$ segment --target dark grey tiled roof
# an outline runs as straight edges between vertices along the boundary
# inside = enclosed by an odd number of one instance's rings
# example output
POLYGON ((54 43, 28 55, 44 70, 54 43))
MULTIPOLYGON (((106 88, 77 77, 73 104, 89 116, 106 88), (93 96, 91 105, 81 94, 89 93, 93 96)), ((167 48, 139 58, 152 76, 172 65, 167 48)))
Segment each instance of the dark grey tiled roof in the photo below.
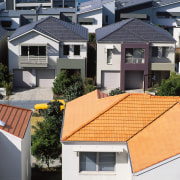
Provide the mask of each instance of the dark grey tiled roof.
POLYGON ((129 7, 134 6, 141 4, 148 3, 148 2, 152 2, 154 0, 118 0, 120 1, 116 1, 116 4, 115 2, 117 9, 121 9, 129 7))
POLYGON ((170 4, 172 4, 180 2, 180 0, 153 0, 154 4, 154 6, 158 6, 156 7, 170 4), (158 2, 158 3, 157 4, 157 2, 158 2))
POLYGON ((42 33, 55 39, 59 41, 87 41, 88 39, 88 30, 80 25, 78 24, 72 24, 58 19, 50 16, 46 18, 30 24, 24 26, 17 29, 14 33, 10 38, 10 40, 20 35, 33 29, 42 33))
POLYGON ((148 24, 140 20, 133 18, 131 19, 125 20, 111 25, 100 28, 96 30, 96 37, 97 41, 102 42, 137 42, 175 42, 175 40, 173 38, 167 31, 163 30, 163 29, 151 24, 148 24))
POLYGON ((36 11, 34 10, 5 10, 1 12, 0 15, 2 17, 19 17, 21 15, 35 15, 36 13, 36 11))
POLYGON ((4 38, 4 36, 6 36, 8 32, 2 28, 0 28, 0 40, 4 38))
POLYGON ((95 10, 101 8, 102 8, 103 4, 111 2, 115 1, 114 2, 116 1, 114 0, 91 0, 93 1, 88 1, 81 3, 79 7, 80 9, 79 13, 83 13, 89 11, 95 10), (87 5, 87 9, 86 7, 87 5))

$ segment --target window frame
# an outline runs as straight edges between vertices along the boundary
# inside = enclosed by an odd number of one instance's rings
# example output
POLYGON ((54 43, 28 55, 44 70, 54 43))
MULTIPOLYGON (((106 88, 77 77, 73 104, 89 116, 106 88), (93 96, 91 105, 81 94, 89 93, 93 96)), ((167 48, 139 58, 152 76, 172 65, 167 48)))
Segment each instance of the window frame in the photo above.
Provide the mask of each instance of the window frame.
POLYGON ((158 56, 159 52, 158 54, 159 50, 159 47, 157 46, 152 46, 152 51, 151 55, 153 58, 157 58, 159 55, 158 56), (155 49, 156 49, 156 50, 155 51, 155 49))
POLYGON ((70 52, 70 46, 68 45, 63 45, 63 56, 69 56, 70 52), (66 48, 67 48, 67 49, 66 50, 66 48))
POLYGON ((21 56, 30 57, 35 56, 33 57, 47 56, 47 46, 45 45, 21 45, 21 53, 20 51, 21 56), (26 47, 26 53, 24 53, 25 49, 26 47), (34 51, 35 49, 36 53, 32 52, 34 51), (44 51, 41 51, 41 49, 42 47, 43 48, 42 50, 44 51), (41 52, 45 51, 44 52, 44 53, 41 52), (24 51, 23 49, 24 47, 24 51), (34 50, 33 49, 34 47, 34 50))
POLYGON ((114 173, 116 170, 116 152, 79 152, 79 173, 114 173), (96 159, 95 166, 95 170, 80 170, 84 168, 81 168, 82 163, 81 162, 81 157, 82 153, 95 153, 96 157, 94 158, 96 159), (113 170, 100 170, 100 164, 103 162, 100 162, 100 154, 103 153, 109 153, 113 154, 114 158, 114 159, 111 163, 115 164, 112 166, 113 170))
POLYGON ((107 48, 107 58, 107 63, 108 65, 112 65, 112 61, 113 49, 107 48), (112 52, 110 53, 108 53, 108 52, 112 52))

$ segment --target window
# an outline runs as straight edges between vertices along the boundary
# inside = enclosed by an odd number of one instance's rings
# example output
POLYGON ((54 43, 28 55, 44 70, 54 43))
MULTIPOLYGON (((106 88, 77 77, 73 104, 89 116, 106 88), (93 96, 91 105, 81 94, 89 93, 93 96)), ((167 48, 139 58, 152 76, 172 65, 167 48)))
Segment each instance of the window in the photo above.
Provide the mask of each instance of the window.
POLYGON ((105 18, 105 22, 108 23, 108 15, 106 15, 105 18))
POLYGON ((46 46, 21 46, 21 56, 46 56, 46 46))
POLYGON ((107 64, 112 64, 112 49, 107 49, 107 64))
POLYGON ((126 48, 125 53, 125 59, 126 63, 144 63, 144 49, 140 48, 126 48))
POLYGON ((163 57, 167 58, 168 56, 168 49, 170 48, 166 47, 163 47, 162 50, 162 57, 163 57))
POLYGON ((80 45, 74 45, 74 55, 80 55, 80 45))
POLYGON ((63 48, 63 55, 69 55, 69 45, 64 45, 63 48))
POLYGON ((115 153, 113 152, 81 152, 80 155, 80 171, 114 171, 115 169, 115 153))
POLYGON ((158 47, 152 47, 152 57, 158 57, 158 47))

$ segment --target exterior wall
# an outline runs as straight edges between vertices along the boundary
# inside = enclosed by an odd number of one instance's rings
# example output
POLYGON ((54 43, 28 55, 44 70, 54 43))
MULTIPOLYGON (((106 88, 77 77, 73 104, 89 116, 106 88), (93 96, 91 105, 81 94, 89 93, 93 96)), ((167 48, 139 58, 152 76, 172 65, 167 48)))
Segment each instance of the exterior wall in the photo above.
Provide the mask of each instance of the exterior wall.
POLYGON ((149 64, 150 70, 159 70, 166 71, 164 70, 171 71, 175 71, 175 42, 174 44, 170 43, 154 43, 150 44, 149 60, 150 58, 149 64), (168 57, 166 58, 167 57, 162 57, 162 53, 160 52, 158 52, 158 57, 152 57, 152 48, 153 46, 162 47, 170 47, 169 54, 168 52, 168 57))
POLYGON ((22 152, 21 156, 22 172, 22 179, 25 180, 31 180, 31 121, 30 121, 26 130, 25 136, 24 137, 22 141, 22 152))
POLYGON ((7 40, 7 36, 3 36, 5 37, 1 39, 0 42, 0 62, 4 63, 4 64, 8 65, 8 51, 7 40))
POLYGON ((101 28, 102 26, 102 9, 98 9, 100 10, 97 10, 86 12, 79 14, 77 14, 77 18, 94 18, 95 22, 94 21, 93 25, 81 25, 86 28, 87 28, 89 33, 95 33, 95 31, 97 28, 101 28))
POLYGON ((102 71, 120 71, 121 57, 121 45, 117 43, 112 44, 104 43, 97 43, 97 70, 96 75, 97 77, 96 82, 98 87, 101 87, 101 82, 102 76, 101 78, 102 71), (113 64, 107 64, 107 55, 106 48, 109 46, 107 45, 111 45, 113 46, 112 63, 113 64))
POLYGON ((13 69, 17 69, 19 68, 18 64, 18 60, 21 53, 21 44, 34 45, 43 45, 47 44, 48 46, 47 50, 48 62, 48 68, 53 69, 51 68, 56 69, 57 58, 59 57, 59 43, 35 32, 33 31, 29 33, 16 39, 9 42, 8 41, 9 57, 9 70, 12 72, 13 69))
POLYGON ((112 2, 104 4, 103 5, 103 25, 112 24, 115 22, 115 1, 112 2), (106 22, 106 16, 108 16, 108 22, 106 22))
POLYGON ((175 180, 179 180, 180 176, 180 170, 179 172, 180 162, 180 155, 178 155, 164 161, 144 170, 139 172, 134 175, 134 180, 167 180, 171 179, 175 180))
POLYGON ((106 142, 63 142, 62 145, 62 180, 67 180, 71 179, 78 180, 106 180, 104 179, 113 180, 117 180, 121 179, 126 180, 131 180, 132 178, 132 174, 131 169, 130 160, 128 156, 128 149, 126 143, 106 142), (112 150, 114 150, 113 152, 116 152, 116 159, 115 172, 86 172, 79 172, 79 152, 112 152, 112 150))
POLYGON ((0 179, 3 180, 13 180, 11 179, 25 180, 22 178, 21 161, 21 139, 6 132, 2 130, 0 130, 0 145, 1 143, 0 152, 0 160, 1 158, 0 165, 0 170, 1 168, 0 179))

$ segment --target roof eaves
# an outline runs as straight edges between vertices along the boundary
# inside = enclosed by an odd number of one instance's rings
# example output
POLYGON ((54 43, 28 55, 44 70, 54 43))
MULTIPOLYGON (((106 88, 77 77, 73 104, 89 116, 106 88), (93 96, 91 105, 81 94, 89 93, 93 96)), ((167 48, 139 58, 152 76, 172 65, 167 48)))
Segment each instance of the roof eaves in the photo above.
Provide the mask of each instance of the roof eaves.
POLYGON ((163 5, 159 4, 158 6, 156 6, 152 8, 157 8, 166 6, 174 4, 179 3, 179 0, 175 1, 177 2, 166 3, 168 4, 161 4, 163 5))
MULTIPOLYGON (((122 101, 127 98, 130 94, 129 93, 125 93, 123 97, 119 98, 112 104, 108 107, 106 108, 101 112, 97 114, 93 117, 87 122, 83 124, 68 135, 63 138, 62 137, 62 141, 67 141, 69 137, 70 137, 78 131, 84 127, 89 124, 98 117, 102 115, 104 113, 110 109, 118 103, 122 101)), ((97 99, 97 101, 102 101, 106 99, 107 98, 112 98, 112 96, 108 96, 108 97, 100 99, 97 99)), ((119 95, 122 96, 122 95, 123 94, 119 95)))
MULTIPOLYGON (((174 104, 167 109, 161 114, 154 119, 149 123, 137 132, 134 134, 128 139, 127 138, 127 142, 135 136, 140 132, 142 131, 151 124, 158 119, 167 112, 171 109, 177 104, 180 102, 175 102, 174 104)), ((151 96, 151 95, 150 94, 150 96, 151 96)))
POLYGON ((100 8, 91 9, 89 10, 85 10, 81 12, 80 11, 78 12, 76 13, 78 14, 76 15, 85 13, 99 10, 103 8, 104 7, 100 7, 100 8))

